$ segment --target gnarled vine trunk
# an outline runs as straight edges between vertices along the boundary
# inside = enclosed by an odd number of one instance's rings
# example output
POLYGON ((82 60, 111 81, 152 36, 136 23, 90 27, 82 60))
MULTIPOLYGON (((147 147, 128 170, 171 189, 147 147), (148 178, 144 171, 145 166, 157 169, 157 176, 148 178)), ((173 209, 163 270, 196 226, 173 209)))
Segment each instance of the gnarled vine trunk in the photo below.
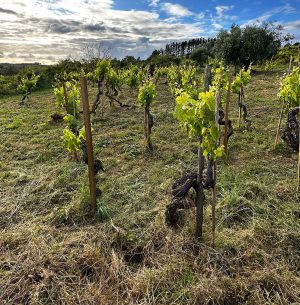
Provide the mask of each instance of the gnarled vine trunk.
POLYGON ((151 136, 151 131, 153 124, 153 117, 150 112, 150 104, 146 104, 144 112, 144 134, 147 148, 151 151, 153 150, 153 146, 152 144, 150 134, 151 136))
POLYGON ((294 108, 289 111, 287 121, 283 131, 282 138, 293 150, 298 151, 299 151, 299 115, 300 117, 299 111, 300 107, 295 107, 297 108, 294 108))
MULTIPOLYGON (((97 83, 98 89, 98 93, 97 93, 95 101, 93 103, 91 113, 94 113, 95 114, 97 109, 99 106, 101 102, 101 99, 100 99, 103 94, 103 90, 102 89, 103 85, 103 81, 102 80, 98 80, 97 83)), ((102 113, 103 115, 103 110, 102 113)))

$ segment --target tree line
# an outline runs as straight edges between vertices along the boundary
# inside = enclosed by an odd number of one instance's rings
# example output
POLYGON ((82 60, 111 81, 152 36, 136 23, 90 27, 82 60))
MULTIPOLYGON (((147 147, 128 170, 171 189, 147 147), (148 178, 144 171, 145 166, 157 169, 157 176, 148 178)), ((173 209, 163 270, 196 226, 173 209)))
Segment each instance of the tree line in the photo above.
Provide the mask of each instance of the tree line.
POLYGON ((178 42, 173 42, 169 44, 166 44, 165 48, 162 48, 158 50, 154 50, 152 54, 152 56, 161 55, 166 55, 179 56, 190 55, 197 47, 201 46, 212 45, 216 42, 216 38, 211 38, 199 37, 201 38, 196 38, 184 41, 178 42))

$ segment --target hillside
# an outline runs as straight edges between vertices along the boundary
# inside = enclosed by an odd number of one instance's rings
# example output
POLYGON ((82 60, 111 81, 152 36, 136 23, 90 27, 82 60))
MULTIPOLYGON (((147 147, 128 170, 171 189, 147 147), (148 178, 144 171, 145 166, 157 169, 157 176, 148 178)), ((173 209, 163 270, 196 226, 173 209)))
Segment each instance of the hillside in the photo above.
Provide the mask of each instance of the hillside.
MULTIPOLYGON (((0 99, 1 146, 0 171, 0 304, 67 304, 144 305, 211 304, 300 304, 300 220, 299 195, 295 193, 296 185, 297 155, 281 144, 275 151, 273 145, 280 106, 276 99, 281 73, 256 73, 244 92, 253 129, 236 130, 229 142, 229 157, 219 162, 219 171, 216 248, 211 248, 211 192, 206 192, 207 205, 205 211, 204 241, 200 243, 194 239, 194 209, 182 211, 181 227, 175 230, 167 227, 164 218, 165 207, 171 201, 170 187, 183 171, 196 169, 197 160, 194 146, 173 117, 174 99, 162 80, 158 85, 158 93, 152 108, 155 122, 152 138, 154 149, 152 154, 146 153, 143 144, 143 108, 132 108, 106 107, 103 119, 99 113, 92 118, 95 153, 103 162, 105 169, 99 182, 102 193, 98 203, 98 214, 94 218, 87 212, 88 188, 86 165, 68 160, 61 141, 62 125, 49 123, 55 110, 53 92, 47 91, 34 93, 29 106, 20 106, 18 95, 0 99)), ((236 127, 238 112, 235 97, 231 101, 231 117, 236 127)), ((135 106, 136 95, 125 90, 122 100, 135 106)), ((91 89, 91 101, 95 95, 95 89, 91 89)))

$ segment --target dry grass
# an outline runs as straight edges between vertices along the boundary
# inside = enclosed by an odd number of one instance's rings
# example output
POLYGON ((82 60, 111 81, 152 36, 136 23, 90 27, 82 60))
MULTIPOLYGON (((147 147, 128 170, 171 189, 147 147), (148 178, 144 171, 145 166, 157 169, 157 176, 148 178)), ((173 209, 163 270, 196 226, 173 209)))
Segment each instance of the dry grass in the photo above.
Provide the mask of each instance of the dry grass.
MULTIPOLYGON (((208 192, 203 244, 193 239, 194 223, 194 211, 182 212, 182 226, 176 230, 168 229, 164 222, 164 209, 170 199, 169 188, 183 170, 194 169, 196 162, 193 146, 179 128, 171 113, 174 103, 168 89, 163 83, 159 84, 157 100, 152 108, 156 124, 153 130, 154 153, 150 154, 143 149, 143 112, 141 108, 125 109, 107 107, 103 119, 98 115, 93 118, 95 152, 102 160, 107 171, 98 180, 104 196, 98 201, 98 215, 90 216, 86 208, 88 197, 86 166, 68 160, 61 143, 62 126, 49 124, 50 115, 55 111, 52 92, 36 93, 29 107, 19 106, 17 96, 0 100, 1 141, 0 172, 0 304, 56 304, 154 305, 199 304, 300 304, 300 286, 299 275, 300 257, 299 198, 295 192, 297 157, 281 144, 275 151, 273 145, 279 107, 275 99, 279 77, 273 74, 266 76, 257 73, 246 90, 246 101, 253 124, 252 131, 236 131, 230 142, 230 157, 219 164, 219 174, 216 249, 210 247, 210 196, 208 192)), ((134 105, 134 96, 125 93, 123 100, 134 105)), ((236 124, 237 110, 233 101, 231 116, 236 124)))

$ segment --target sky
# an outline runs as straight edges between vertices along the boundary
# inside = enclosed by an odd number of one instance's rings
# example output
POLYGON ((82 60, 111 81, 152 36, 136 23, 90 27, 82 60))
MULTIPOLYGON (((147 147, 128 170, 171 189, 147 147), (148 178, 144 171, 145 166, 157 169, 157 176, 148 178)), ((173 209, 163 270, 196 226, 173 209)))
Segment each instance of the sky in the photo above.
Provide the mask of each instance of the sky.
POLYGON ((259 0, 192 0, 188 1, 178 0, 134 0, 130 1, 118 0, 0 0, 0 62, 22 63, 37 62, 45 64, 51 64, 67 58, 78 59, 83 58, 87 46, 100 45, 103 50, 108 50, 111 56, 121 58, 130 55, 143 58, 149 56, 154 49, 159 49, 169 42, 186 40, 197 37, 213 37, 222 29, 228 30, 233 23, 243 26, 259 22, 270 21, 281 23, 286 31, 295 35, 295 41, 300 41, 300 0, 272 0, 267 1, 259 0))

